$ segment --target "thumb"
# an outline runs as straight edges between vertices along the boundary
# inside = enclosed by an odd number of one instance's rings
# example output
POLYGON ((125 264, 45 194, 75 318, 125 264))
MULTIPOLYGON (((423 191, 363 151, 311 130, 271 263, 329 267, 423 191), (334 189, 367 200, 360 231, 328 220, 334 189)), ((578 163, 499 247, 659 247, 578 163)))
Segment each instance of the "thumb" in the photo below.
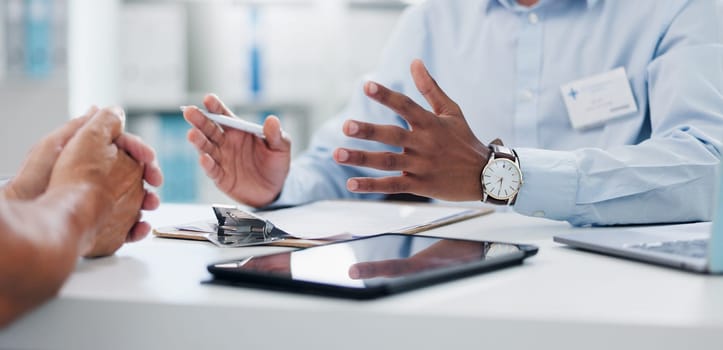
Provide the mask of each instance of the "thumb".
POLYGON ((290 151, 290 140, 284 137, 284 133, 281 128, 280 120, 275 116, 272 115, 267 117, 264 123, 263 128, 264 135, 266 136, 266 141, 270 149, 277 151, 290 151))
POLYGON ((109 107, 98 110, 81 128, 77 133, 80 139, 92 140, 101 144, 109 144, 113 142, 121 136, 123 131, 125 119, 125 114, 120 107, 109 107))

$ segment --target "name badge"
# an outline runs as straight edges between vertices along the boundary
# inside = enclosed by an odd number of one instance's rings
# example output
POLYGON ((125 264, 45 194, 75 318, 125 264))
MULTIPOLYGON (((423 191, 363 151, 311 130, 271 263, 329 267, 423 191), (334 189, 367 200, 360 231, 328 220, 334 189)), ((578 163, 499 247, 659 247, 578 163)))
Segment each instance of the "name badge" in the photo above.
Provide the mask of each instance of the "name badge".
POLYGON ((632 94, 629 82, 624 68, 620 67, 604 73, 562 85, 560 89, 565 103, 572 126, 576 129, 584 129, 596 126, 613 119, 637 112, 637 106, 632 94))

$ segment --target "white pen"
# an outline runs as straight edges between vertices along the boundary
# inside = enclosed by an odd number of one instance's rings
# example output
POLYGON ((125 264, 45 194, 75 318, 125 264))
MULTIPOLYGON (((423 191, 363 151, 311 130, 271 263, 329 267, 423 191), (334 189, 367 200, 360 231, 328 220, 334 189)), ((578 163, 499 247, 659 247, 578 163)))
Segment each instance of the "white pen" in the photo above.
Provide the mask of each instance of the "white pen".
MULTIPOLYGON (((260 138, 265 139, 265 136, 263 132, 263 126, 258 124, 246 121, 238 118, 220 114, 211 113, 201 109, 198 109, 201 113, 209 119, 221 125, 239 130, 253 134, 260 138)), ((282 130, 282 138, 290 139, 288 134, 282 130)), ((190 107, 186 106, 182 106, 179 108, 183 111, 190 107)))

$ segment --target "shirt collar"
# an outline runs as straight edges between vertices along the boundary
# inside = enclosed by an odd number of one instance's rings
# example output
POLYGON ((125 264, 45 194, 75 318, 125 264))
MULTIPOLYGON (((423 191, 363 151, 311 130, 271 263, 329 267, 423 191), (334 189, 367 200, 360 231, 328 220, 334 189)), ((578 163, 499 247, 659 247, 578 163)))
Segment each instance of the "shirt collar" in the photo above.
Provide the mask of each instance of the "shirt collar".
MULTIPOLYGON (((510 10, 514 10, 518 7, 517 0, 488 0, 487 4, 486 9, 489 10, 490 6, 496 3, 497 4, 501 5, 510 10)), ((601 0, 585 0, 587 4, 588 9, 593 7, 601 0)), ((546 1, 542 0, 540 1, 543 3, 546 1)))

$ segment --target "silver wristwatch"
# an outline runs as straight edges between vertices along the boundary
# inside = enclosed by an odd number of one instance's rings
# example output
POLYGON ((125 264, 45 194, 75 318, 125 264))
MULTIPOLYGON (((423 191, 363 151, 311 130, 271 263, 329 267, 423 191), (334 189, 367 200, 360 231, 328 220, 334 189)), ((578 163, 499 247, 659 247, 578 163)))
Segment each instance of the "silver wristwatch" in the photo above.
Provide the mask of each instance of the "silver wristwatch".
POLYGON ((491 144, 489 160, 482 170, 480 178, 482 186, 483 202, 505 205, 513 205, 516 199, 523 182, 522 173, 517 155, 512 149, 501 145, 491 144))

